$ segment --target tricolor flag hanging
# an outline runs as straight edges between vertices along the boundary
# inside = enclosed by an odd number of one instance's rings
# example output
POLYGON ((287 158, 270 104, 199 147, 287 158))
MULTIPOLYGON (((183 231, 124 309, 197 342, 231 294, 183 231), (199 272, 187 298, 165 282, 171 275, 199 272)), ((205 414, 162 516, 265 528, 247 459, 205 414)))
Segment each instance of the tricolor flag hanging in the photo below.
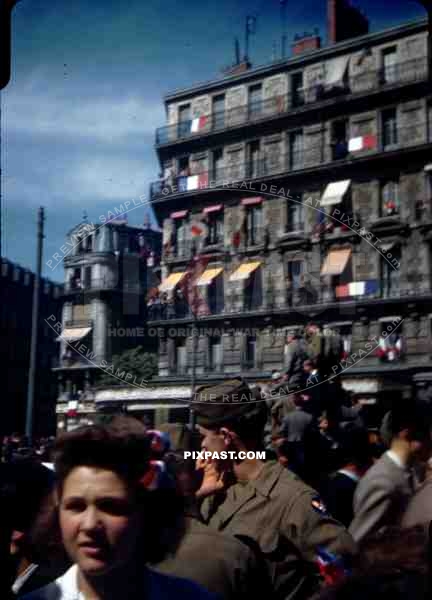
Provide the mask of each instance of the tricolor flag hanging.
POLYGON ((204 189, 208 187, 208 173, 204 172, 197 175, 194 175, 187 177, 186 187, 186 191, 192 191, 198 189, 204 189))
POLYGON ((191 133, 196 133, 200 131, 206 126, 208 118, 207 116, 200 116, 200 117, 192 119, 191 124, 191 133))
POLYGON ((367 135, 363 136, 357 137, 349 139, 348 150, 350 152, 354 152, 364 150, 368 150, 375 149, 377 145, 377 139, 375 135, 367 135))
POLYGON ((343 285, 336 286, 335 292, 336 298, 343 298, 359 296, 365 296, 369 295, 374 294, 378 291, 378 282, 375 280, 366 280, 368 281, 355 282, 351 282, 347 284, 343 285))

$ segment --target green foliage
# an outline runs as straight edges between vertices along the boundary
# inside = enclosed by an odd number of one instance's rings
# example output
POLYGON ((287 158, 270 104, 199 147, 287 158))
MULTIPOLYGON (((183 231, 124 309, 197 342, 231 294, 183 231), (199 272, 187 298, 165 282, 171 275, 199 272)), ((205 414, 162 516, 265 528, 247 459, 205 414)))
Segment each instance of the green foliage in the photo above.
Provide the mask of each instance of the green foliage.
POLYGON ((158 369, 158 357, 156 353, 146 352, 141 346, 124 351, 121 355, 113 355, 112 368, 107 367, 106 372, 102 371, 97 383, 102 386, 113 386, 125 384, 129 381, 134 381, 135 377, 137 382, 141 382, 141 380, 150 380, 153 376, 157 375, 158 369), (130 374, 132 378, 125 379, 125 374, 130 374), (119 377, 114 376, 115 373, 124 373, 119 377))

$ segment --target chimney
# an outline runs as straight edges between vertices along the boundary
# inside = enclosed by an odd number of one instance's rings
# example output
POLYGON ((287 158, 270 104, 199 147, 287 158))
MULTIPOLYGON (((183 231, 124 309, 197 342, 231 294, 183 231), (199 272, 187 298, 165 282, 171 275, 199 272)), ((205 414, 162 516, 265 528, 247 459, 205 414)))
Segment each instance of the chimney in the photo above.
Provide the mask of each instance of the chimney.
POLYGON ((313 34, 306 34, 302 37, 297 34, 294 39, 294 43, 292 45, 292 55, 296 56, 302 54, 321 48, 321 39, 319 35, 313 34))
POLYGON ((222 73, 227 76, 236 75, 245 72, 251 68, 252 64, 248 61, 243 60, 243 61, 237 64, 231 66, 222 70, 222 73))
POLYGON ((350 0, 328 0, 327 7, 328 39, 328 43, 332 44, 369 33, 369 22, 366 16, 357 8, 351 5, 350 0))

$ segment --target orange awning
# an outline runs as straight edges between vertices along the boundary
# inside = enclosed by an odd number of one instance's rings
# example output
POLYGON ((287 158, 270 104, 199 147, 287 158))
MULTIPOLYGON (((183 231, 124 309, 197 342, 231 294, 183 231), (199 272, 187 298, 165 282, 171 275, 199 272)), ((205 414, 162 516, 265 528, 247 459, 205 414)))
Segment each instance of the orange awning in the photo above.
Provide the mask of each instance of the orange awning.
POLYGON ((321 275, 331 276, 336 275, 340 275, 344 270, 346 266, 351 255, 351 248, 345 248, 343 249, 338 249, 330 250, 327 255, 321 270, 321 275))
POLYGON ((176 273, 172 273, 160 284, 159 289, 159 291, 166 292, 172 291, 177 285, 183 277, 185 274, 185 272, 174 272, 176 273))
POLYGON ((223 270, 223 268, 219 267, 217 268, 210 268, 205 270, 199 278, 196 283, 196 285, 209 285, 223 270))
POLYGON ((255 261, 257 262, 246 263, 239 266, 237 270, 232 273, 229 280, 232 281, 240 281, 248 279, 251 274, 261 265, 261 261, 255 261))

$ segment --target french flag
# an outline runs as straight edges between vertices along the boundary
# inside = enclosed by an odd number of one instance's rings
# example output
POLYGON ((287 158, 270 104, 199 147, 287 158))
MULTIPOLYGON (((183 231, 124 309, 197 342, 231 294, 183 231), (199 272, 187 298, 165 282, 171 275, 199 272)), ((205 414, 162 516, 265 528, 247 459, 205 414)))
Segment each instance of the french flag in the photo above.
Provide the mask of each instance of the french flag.
POLYGON ((375 149, 377 145, 377 139, 375 135, 364 135, 366 136, 361 136, 349 139, 348 150, 350 152, 355 152, 363 150, 368 150, 375 149))
POLYGON ((192 119, 191 124, 191 133, 196 133, 202 130, 206 125, 208 120, 207 116, 201 116, 196 118, 192 119))
POLYGON ((189 176, 187 179, 186 190, 189 191, 194 191, 192 190, 207 188, 208 186, 208 172, 204 172, 197 175, 189 176))

